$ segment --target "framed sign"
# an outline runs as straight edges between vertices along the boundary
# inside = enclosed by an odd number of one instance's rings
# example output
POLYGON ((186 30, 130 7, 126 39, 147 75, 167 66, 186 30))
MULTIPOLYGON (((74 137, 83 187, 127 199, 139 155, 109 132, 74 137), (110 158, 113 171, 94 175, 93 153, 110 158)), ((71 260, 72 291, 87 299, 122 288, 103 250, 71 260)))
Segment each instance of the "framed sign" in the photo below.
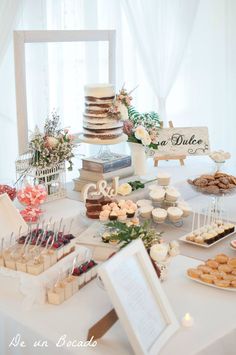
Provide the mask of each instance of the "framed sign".
POLYGON ((147 253, 143 245, 142 241, 137 239, 99 267, 98 272, 110 297, 116 312, 126 332, 136 355, 156 355, 172 334, 178 329, 179 325, 164 292, 147 253))
POLYGON ((16 100, 17 118, 18 140, 18 146, 19 154, 23 154, 28 148, 28 131, 27 108, 26 81, 25 43, 44 43, 75 42, 108 41, 108 59, 109 65, 108 70, 109 78, 109 82, 115 85, 115 70, 116 66, 115 62, 116 42, 116 34, 115 30, 35 30, 33 31, 14 31, 14 50, 15 72, 16 100))
POLYGON ((158 135, 158 142, 157 140, 158 148, 157 155, 166 155, 164 154, 173 155, 208 155, 210 151, 209 141, 208 128, 206 127, 183 127, 177 128, 163 128, 159 130, 158 135))

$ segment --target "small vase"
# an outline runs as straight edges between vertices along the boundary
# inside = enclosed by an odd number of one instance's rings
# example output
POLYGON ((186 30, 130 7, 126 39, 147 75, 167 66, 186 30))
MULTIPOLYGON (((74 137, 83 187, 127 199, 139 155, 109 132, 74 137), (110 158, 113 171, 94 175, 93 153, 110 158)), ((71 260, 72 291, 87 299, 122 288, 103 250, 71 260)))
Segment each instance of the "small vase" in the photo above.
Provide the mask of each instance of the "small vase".
POLYGON ((135 175, 141 176, 147 174, 147 158, 145 150, 145 147, 141 144, 137 143, 133 143, 129 142, 129 146, 131 151, 132 165, 133 166, 135 175))

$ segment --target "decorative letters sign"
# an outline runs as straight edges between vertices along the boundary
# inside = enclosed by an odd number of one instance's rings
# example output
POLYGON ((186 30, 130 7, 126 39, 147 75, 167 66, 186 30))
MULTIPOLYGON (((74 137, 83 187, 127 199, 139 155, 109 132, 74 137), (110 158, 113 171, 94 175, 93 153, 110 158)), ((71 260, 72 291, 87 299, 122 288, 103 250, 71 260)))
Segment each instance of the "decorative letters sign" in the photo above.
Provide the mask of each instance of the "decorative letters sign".
POLYGON ((118 191, 119 181, 119 177, 114 177, 112 180, 112 184, 113 185, 109 186, 106 180, 99 180, 96 184, 94 183, 90 183, 84 186, 83 193, 83 201, 87 201, 86 200, 89 195, 92 196, 97 196, 102 195, 105 197, 109 197, 111 198, 116 196, 118 191))
POLYGON ((158 149, 157 154, 160 155, 170 154, 171 155, 208 155, 210 151, 209 142, 208 127, 181 127, 179 128, 164 128, 159 130, 158 139, 158 149))

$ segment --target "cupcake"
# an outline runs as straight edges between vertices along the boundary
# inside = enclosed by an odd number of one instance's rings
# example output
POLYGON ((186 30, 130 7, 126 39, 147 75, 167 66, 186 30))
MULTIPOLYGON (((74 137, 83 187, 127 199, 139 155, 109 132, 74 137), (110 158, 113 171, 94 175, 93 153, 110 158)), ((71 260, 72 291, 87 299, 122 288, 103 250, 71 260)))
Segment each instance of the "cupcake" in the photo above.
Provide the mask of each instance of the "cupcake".
POLYGON ((165 197, 165 193, 164 189, 161 189, 157 190, 152 190, 149 195, 150 197, 153 201, 154 202, 158 202, 158 203, 163 201, 165 197))
POLYGON ((139 219, 138 217, 135 217, 130 220, 130 221, 132 224, 133 225, 139 225, 140 224, 139 219))
POLYGON ((118 207, 117 203, 116 202, 112 202, 112 204, 111 202, 109 206, 113 209, 114 207, 118 207))
POLYGON ((167 210, 168 217, 170 221, 175 222, 179 221, 183 215, 183 211, 180 208, 176 207, 169 207, 167 210))
POLYGON ((170 175, 167 173, 163 172, 159 172, 157 175, 158 184, 161 186, 168 186, 170 182, 170 175))
POLYGON ((159 208, 155 208, 154 210, 153 208, 152 215, 154 222, 159 223, 163 223, 165 220, 167 216, 167 211, 165 209, 159 208))
POLYGON ((110 211, 111 211, 111 206, 107 204, 103 206, 102 205, 102 210, 105 211, 105 210, 110 211))
POLYGON ((118 206, 121 208, 123 208, 126 203, 126 201, 125 200, 121 200, 118 202, 118 206))
POLYGON ((142 207, 148 205, 152 205, 152 201, 148 199, 140 199, 142 200, 138 200, 136 204, 137 204, 138 207, 142 207))
POLYGON ((134 209, 130 208, 128 210, 127 208, 126 214, 128 218, 130 218, 134 217, 135 213, 134 209))
POLYGON ((120 210, 118 213, 118 220, 121 221, 125 221, 127 219, 126 210, 120 210))
POLYGON ((103 222, 107 221, 109 218, 110 211, 104 210, 105 211, 101 211, 99 217, 100 221, 103 222))
POLYGON ((179 202, 177 206, 178 207, 183 211, 183 217, 188 217, 192 212, 192 210, 190 206, 185 202, 179 202))
POLYGON ((151 191, 161 189, 163 188, 157 184, 151 184, 149 185, 148 186, 148 190, 151 191))
POLYGON ((174 188, 168 188, 166 191, 166 200, 170 202, 176 202, 179 197, 180 197, 180 193, 174 188))
POLYGON ((216 238, 213 233, 207 232, 209 233, 205 233, 207 234, 204 240, 205 243, 209 245, 213 243, 214 241, 215 243, 215 238, 216 238))
POLYGON ((116 211, 111 211, 109 215, 109 219, 112 220, 117 220, 118 216, 116 211))
POLYGON ((147 206, 144 206, 139 209, 139 213, 142 218, 150 219, 151 217, 152 212, 153 208, 153 206, 149 205, 145 205, 147 206))

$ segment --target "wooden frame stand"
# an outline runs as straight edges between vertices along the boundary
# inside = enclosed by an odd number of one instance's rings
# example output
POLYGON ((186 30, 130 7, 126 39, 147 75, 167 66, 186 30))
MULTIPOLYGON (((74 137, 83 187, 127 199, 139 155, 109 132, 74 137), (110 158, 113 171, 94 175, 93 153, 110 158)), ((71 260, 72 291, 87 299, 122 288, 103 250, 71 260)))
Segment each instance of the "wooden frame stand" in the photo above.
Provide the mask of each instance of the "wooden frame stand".
POLYGON ((109 312, 95 324, 89 329, 87 338, 88 342, 92 337, 94 341, 95 340, 101 338, 115 323, 118 319, 118 317, 116 311, 113 309, 109 312))
MULTIPOLYGON (((184 164, 184 160, 185 160, 187 156, 185 155, 170 155, 172 154, 168 155, 154 156, 154 166, 157 167, 160 160, 167 160, 165 161, 172 160, 179 160, 181 166, 185 165, 184 164)), ((170 128, 174 128, 174 126, 172 121, 168 121, 169 125, 170 128)), ((163 128, 163 122, 161 122, 161 128, 163 128)))

